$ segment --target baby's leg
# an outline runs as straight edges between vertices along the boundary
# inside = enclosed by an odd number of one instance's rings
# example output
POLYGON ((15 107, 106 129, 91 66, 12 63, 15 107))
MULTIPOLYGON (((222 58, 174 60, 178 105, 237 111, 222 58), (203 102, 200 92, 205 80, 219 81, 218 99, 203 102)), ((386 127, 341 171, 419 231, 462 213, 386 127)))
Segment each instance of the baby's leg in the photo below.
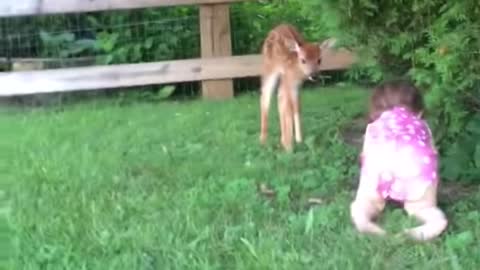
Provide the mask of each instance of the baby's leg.
POLYGON ((350 207, 351 215, 352 220, 356 228, 359 232, 378 235, 383 235, 387 233, 373 221, 384 208, 386 202, 380 196, 372 198, 357 196, 357 197, 350 207))
POLYGON ((427 241, 437 237, 446 229, 448 222, 444 213, 437 207, 436 196, 437 186, 431 186, 420 200, 412 202, 405 202, 404 207, 408 214, 415 217, 424 224, 411 229, 406 230, 405 233, 414 239, 420 241, 427 241))

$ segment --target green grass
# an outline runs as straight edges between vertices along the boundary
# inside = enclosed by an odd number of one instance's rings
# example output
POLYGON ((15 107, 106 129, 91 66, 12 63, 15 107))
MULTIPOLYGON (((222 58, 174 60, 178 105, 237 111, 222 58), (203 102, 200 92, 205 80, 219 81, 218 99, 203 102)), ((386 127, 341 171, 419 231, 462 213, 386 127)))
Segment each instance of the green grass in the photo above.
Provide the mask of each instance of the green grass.
MULTIPOLYGON (((366 237, 357 234, 350 223, 348 209, 357 176, 357 150, 343 143, 338 131, 365 110, 366 92, 350 86, 304 92, 303 107, 305 143, 297 147, 295 153, 285 154, 280 150, 276 108, 272 108, 269 143, 261 148, 258 142, 259 121, 257 96, 243 96, 228 102, 172 102, 123 104, 101 101, 67 107, 63 110, 41 109, 30 111, 5 111, 0 115, 2 162, 5 173, 1 181, 9 185, 6 196, 10 205, 9 224, 14 233, 10 239, 15 250, 11 269, 300 269, 479 269, 480 265, 480 220, 478 192, 469 198, 451 203, 445 206, 451 222, 448 232, 436 241, 426 244, 415 244, 403 239, 366 237), (277 191, 277 197, 270 201, 257 193, 258 183, 267 183, 277 191), (321 197, 326 203, 309 209, 306 202, 309 196, 321 197)), ((381 221, 388 230, 396 232, 413 223, 398 209, 388 209, 381 221)))

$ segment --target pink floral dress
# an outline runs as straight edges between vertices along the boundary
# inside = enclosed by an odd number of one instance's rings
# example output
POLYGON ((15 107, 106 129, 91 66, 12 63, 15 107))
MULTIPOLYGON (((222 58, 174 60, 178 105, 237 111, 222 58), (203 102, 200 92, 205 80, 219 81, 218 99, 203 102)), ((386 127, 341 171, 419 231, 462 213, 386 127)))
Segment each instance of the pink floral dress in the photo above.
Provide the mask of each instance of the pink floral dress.
POLYGON ((437 174, 437 152, 433 144, 431 131, 427 123, 406 108, 396 107, 391 110, 383 112, 379 118, 367 126, 362 156, 361 181, 371 189, 375 189, 381 197, 401 202, 419 200, 428 187, 438 181, 437 174))

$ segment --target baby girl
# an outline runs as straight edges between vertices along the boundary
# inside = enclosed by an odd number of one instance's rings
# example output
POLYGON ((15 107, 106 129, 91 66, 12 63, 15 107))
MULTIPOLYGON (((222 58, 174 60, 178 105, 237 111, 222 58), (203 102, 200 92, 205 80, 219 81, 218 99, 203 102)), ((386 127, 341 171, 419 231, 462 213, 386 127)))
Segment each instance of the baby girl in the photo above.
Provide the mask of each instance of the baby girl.
POLYGON ((430 240, 441 234, 447 228, 447 220, 444 214, 437 206, 437 198, 438 176, 437 172, 438 158, 429 126, 421 117, 424 109, 422 96, 418 89, 409 82, 399 81, 391 81, 383 84, 374 89, 370 102, 370 122, 367 126, 361 156, 361 174, 356 197, 351 206, 351 216, 356 229, 363 233, 370 233, 382 235, 386 232, 372 221, 384 208, 386 200, 392 200, 403 203, 404 208, 408 214, 417 218, 423 225, 406 230, 406 234, 417 240, 430 240))

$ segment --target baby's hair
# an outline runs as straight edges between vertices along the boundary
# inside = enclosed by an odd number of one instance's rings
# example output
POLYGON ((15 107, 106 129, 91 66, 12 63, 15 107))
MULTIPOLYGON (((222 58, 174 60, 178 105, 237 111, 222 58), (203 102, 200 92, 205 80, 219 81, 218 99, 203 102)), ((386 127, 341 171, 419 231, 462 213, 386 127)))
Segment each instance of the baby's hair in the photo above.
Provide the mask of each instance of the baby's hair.
POLYGON ((389 81, 386 81, 374 88, 373 93, 370 98, 369 121, 375 121, 383 112, 391 109, 397 106, 405 107, 414 113, 418 114, 424 111, 424 104, 423 97, 418 88, 416 88, 414 84, 406 80, 393 80, 389 81))

